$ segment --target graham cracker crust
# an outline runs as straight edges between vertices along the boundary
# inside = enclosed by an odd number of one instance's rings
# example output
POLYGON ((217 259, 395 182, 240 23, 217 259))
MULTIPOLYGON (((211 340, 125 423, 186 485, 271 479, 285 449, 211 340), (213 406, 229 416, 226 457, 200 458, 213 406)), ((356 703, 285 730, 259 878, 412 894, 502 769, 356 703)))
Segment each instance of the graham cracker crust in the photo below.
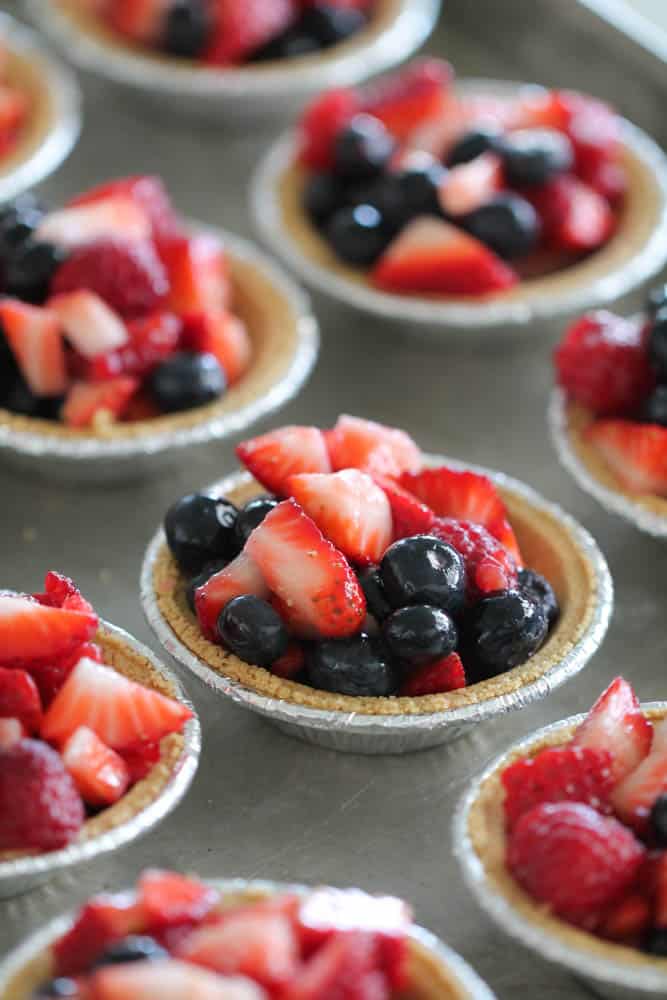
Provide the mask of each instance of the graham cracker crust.
MULTIPOLYGON (((370 715, 420 715, 446 711, 509 694, 541 677, 562 659, 581 638, 590 625, 596 606, 595 575, 592 565, 568 529, 551 514, 534 509, 524 498, 508 490, 501 491, 527 565, 546 576, 555 588, 561 607, 561 618, 542 649, 524 664, 502 675, 454 692, 416 697, 354 697, 330 693, 280 678, 262 668, 250 665, 204 638, 185 598, 185 581, 165 542, 160 548, 154 566, 153 580, 157 603, 164 618, 178 639, 194 654, 214 671, 266 696, 315 709, 370 715)), ((238 505, 263 492, 259 484, 246 475, 240 484, 227 495, 238 505)))

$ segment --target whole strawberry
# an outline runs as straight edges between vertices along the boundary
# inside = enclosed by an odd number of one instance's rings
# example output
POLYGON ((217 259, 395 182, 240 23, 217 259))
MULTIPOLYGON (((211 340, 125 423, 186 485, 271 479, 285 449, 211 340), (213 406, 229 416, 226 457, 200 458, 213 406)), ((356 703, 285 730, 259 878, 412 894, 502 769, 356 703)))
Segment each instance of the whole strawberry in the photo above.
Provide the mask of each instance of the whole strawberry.
POLYGON ((558 383, 572 399, 600 415, 631 415, 650 394, 654 386, 654 377, 649 364, 643 320, 623 318, 610 312, 600 310, 586 315, 570 326, 554 357, 558 383))
POLYGON ((74 838, 82 826, 85 818, 83 803, 72 778, 66 770, 59 754, 45 743, 31 740, 24 740, 0 752, 0 850, 27 849, 56 850, 65 846, 74 838))

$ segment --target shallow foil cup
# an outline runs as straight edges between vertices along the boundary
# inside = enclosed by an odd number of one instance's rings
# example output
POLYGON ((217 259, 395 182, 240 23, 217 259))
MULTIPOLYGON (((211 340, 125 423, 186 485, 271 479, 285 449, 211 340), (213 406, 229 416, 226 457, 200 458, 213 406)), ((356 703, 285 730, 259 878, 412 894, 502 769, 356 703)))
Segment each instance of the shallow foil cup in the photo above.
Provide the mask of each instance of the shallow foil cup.
MULTIPOLYGON (((537 744, 557 744, 568 738, 586 716, 581 713, 541 729, 514 744, 494 761, 473 781, 456 811, 453 822, 454 851, 461 867, 465 883, 482 909, 505 933, 542 958, 570 971, 600 995, 614 1000, 643 999, 667 996, 667 961, 650 957, 638 951, 604 941, 548 915, 547 910, 530 899, 506 872, 503 881, 489 871, 476 846, 476 837, 471 828, 475 822, 474 809, 487 783, 497 779, 498 773, 519 756, 529 751, 537 744), (513 901, 505 891, 510 883, 517 896, 513 901)), ((648 702, 640 706, 646 714, 662 718, 667 714, 667 702, 648 702)), ((502 850, 502 832, 492 836, 496 850, 502 850)), ((489 841, 490 827, 479 833, 479 843, 489 841)), ((499 860, 494 853, 493 868, 499 860)))
MULTIPOLYGON (((167 553, 163 529, 158 531, 148 546, 141 573, 141 599, 147 620, 165 650, 212 689, 266 718, 287 734, 313 744, 340 751, 370 754, 406 753, 445 744, 470 732, 475 726, 544 697, 583 668, 597 650, 607 630, 613 602, 613 587, 606 561, 591 536, 564 511, 521 482, 497 472, 438 456, 425 456, 428 465, 446 464, 456 469, 469 469, 490 477, 501 489, 511 517, 520 510, 532 518, 533 546, 541 536, 550 540, 542 564, 534 568, 560 573, 563 614, 559 624, 534 659, 499 678, 436 698, 446 698, 446 709, 426 713, 400 713, 400 699, 383 699, 386 714, 364 714, 354 710, 355 698, 343 698, 346 710, 325 710, 304 704, 312 690, 297 684, 293 701, 266 695, 214 669, 186 643, 188 635, 200 635, 195 619, 188 620, 179 636, 165 616, 155 584, 156 571, 167 553)), ((212 495, 228 495, 239 489, 247 496, 253 480, 247 473, 235 473, 206 490, 212 495)))
MULTIPOLYGON (((621 154, 629 176, 628 194, 617 231, 607 245, 580 262, 545 277, 526 280, 508 292, 480 299, 392 294, 374 288, 357 272, 339 263, 307 219, 301 205, 303 174, 296 165, 297 136, 295 131, 287 132, 275 142, 259 165, 251 182, 250 201, 255 227, 263 240, 310 288, 346 306, 382 321, 383 327, 445 340, 462 335, 469 338, 520 334, 543 337, 556 332, 556 320, 620 298, 658 273, 667 260, 667 157, 650 136, 623 119, 621 154)), ((513 98, 530 86, 522 83, 482 79, 466 79, 456 87, 463 96, 484 95, 513 98)))
MULTIPOLYGON (((196 713, 185 725, 182 734, 182 747, 170 766, 170 774, 146 806, 140 809, 132 816, 99 835, 73 843, 63 849, 9 860, 0 860, 0 899, 6 899, 23 893, 43 883, 66 869, 89 862, 103 855, 117 850, 145 834, 167 816, 183 798, 191 783, 197 768, 201 747, 201 729, 196 713)), ((194 712, 194 708, 174 671, 165 665, 153 652, 122 629, 106 622, 100 622, 101 633, 118 642, 149 663, 151 668, 166 680, 175 698, 194 712)))
POLYGON ((31 102, 31 110, 14 151, 0 159, 0 204, 14 198, 24 191, 38 184, 58 168, 70 153, 78 137, 81 125, 80 92, 74 75, 46 49, 35 33, 25 28, 6 14, 0 12, 0 46, 8 50, 8 67, 10 75, 27 93, 31 102))
POLYGON ((254 422, 280 408, 300 390, 312 371, 319 349, 319 330, 307 296, 279 267, 250 242, 225 231, 192 222, 192 231, 207 232, 222 239, 229 255, 235 308, 246 322, 254 349, 249 369, 218 403, 137 423, 114 425, 108 434, 95 435, 84 431, 71 431, 62 424, 21 417, 0 409, 0 460, 44 477, 76 482, 104 483, 135 480, 151 476, 176 463, 188 449, 240 433, 254 422))
POLYGON ((367 26, 348 40, 321 53, 284 60, 226 68, 215 68, 146 52, 120 43, 91 16, 83 14, 81 0, 27 0, 31 17, 78 67, 132 91, 159 105, 163 113, 202 116, 212 121, 245 125, 249 119, 275 120, 275 116, 293 114, 312 96, 326 88, 355 84, 408 58, 430 35, 439 14, 441 0, 376 0, 376 12, 367 26))
POLYGON ((552 440, 560 462, 584 491, 593 497, 609 512, 620 516, 631 522, 640 530, 656 537, 667 537, 667 499, 648 496, 632 496, 615 487, 613 476, 591 450, 585 447, 580 439, 571 407, 563 390, 556 388, 552 392, 548 409, 548 422, 552 440))
MULTIPOLYGON (((413 924, 408 935, 412 968, 423 972, 424 984, 418 983, 415 1000, 495 1000, 494 994, 461 956, 424 928, 413 924)), ((32 991, 48 973, 48 951, 55 941, 69 930, 76 916, 76 911, 57 918, 31 936, 0 963, 0 1000, 28 1000, 32 991)), ((219 890, 223 896, 240 902, 256 900, 283 893, 302 896, 311 890, 307 886, 260 880, 227 879, 223 880, 206 880, 208 884, 219 890)))

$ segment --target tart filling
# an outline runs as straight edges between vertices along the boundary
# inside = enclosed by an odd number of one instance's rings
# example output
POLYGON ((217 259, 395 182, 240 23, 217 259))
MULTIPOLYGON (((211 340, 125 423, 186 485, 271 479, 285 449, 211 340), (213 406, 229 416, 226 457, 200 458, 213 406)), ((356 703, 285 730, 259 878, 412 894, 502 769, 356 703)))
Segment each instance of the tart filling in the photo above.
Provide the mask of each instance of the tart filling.
POLYGON ((30 142, 29 132, 36 126, 39 115, 35 102, 37 79, 28 66, 11 51, 0 38, 0 175, 22 158, 21 152, 30 142))

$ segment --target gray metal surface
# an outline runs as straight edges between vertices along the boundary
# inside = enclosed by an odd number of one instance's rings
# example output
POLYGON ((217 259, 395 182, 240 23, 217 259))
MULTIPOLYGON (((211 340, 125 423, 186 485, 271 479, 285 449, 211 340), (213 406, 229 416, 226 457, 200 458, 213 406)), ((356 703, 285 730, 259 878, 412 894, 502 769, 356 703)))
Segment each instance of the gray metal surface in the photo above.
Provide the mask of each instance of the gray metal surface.
MULTIPOLYGON (((382 323, 350 318, 350 314, 316 300, 324 342, 319 366, 302 395, 284 410, 281 419, 330 424, 342 410, 404 425, 427 451, 441 451, 502 470, 529 483, 577 517, 597 539, 608 558, 616 585, 616 612, 606 641, 586 671, 543 701, 494 722, 450 746, 402 757, 363 757, 310 747, 282 734, 264 720, 212 695, 188 674, 186 686, 202 717, 204 746, 200 769, 187 799, 153 835, 21 899, 0 905, 0 955, 21 941, 28 932, 97 889, 126 885, 148 863, 195 869, 209 877, 234 875, 350 885, 400 893, 414 903, 418 921, 463 953, 501 999, 580 1000, 591 995, 564 971, 556 970, 506 940, 478 908, 465 888, 451 850, 450 823, 454 806, 473 774, 514 740, 544 724, 585 709, 608 680, 621 671, 635 683, 642 700, 665 698, 667 639, 663 623, 667 594, 667 548, 604 511, 561 469, 549 441, 545 413, 551 380, 548 342, 461 344, 444 349, 387 336, 382 323)), ((232 443, 204 448, 167 477, 136 486, 99 489, 41 484, 0 467, 0 512, 2 519, 2 585, 35 589, 44 570, 53 565, 77 577, 105 617, 154 645, 140 607, 137 581, 145 547, 166 504, 190 488, 210 482, 234 468, 232 443)), ((612 32, 591 23, 574 0, 474 0, 449 0, 442 25, 428 50, 451 57, 462 74, 528 79, 584 87, 615 100, 622 112, 665 144, 664 94, 651 61, 612 32)), ((162 172, 185 213, 249 235, 244 193, 248 177, 270 137, 261 134, 229 135, 173 121, 141 118, 95 83, 86 83, 86 123, 81 141, 68 163, 44 189, 54 201, 115 172, 153 170, 162 172)))

